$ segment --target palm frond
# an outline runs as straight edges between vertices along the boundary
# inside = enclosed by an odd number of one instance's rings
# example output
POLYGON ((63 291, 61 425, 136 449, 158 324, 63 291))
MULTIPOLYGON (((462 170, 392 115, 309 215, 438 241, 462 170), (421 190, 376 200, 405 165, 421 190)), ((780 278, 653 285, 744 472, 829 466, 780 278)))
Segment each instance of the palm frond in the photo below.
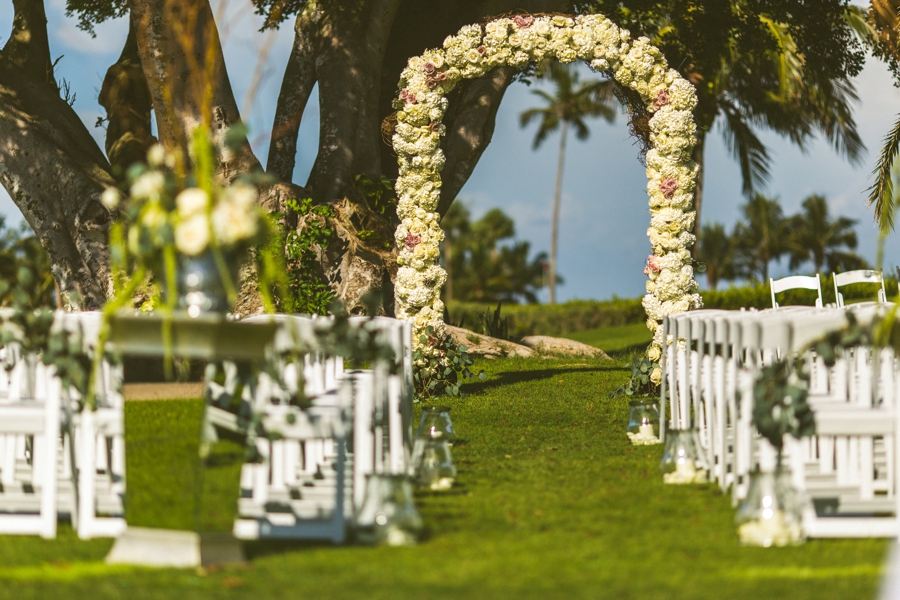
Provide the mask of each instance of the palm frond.
POLYGON ((768 149, 756 135, 744 118, 739 108, 727 99, 720 100, 725 118, 723 133, 726 145, 739 162, 742 176, 742 191, 748 194, 758 187, 765 185, 770 176, 769 167, 771 160, 768 153, 768 149))
POLYGON ((848 5, 844 10, 843 17, 850 29, 861 43, 868 48, 872 48, 876 46, 878 42, 878 32, 868 18, 867 12, 863 7, 852 5, 848 5))
POLYGON ((900 151, 900 118, 898 118, 893 127, 886 137, 875 168, 872 174, 875 178, 873 185, 866 190, 870 192, 866 205, 874 206, 875 219, 884 233, 894 230, 894 214, 896 209, 897 199, 894 194, 892 175, 893 166, 900 151))

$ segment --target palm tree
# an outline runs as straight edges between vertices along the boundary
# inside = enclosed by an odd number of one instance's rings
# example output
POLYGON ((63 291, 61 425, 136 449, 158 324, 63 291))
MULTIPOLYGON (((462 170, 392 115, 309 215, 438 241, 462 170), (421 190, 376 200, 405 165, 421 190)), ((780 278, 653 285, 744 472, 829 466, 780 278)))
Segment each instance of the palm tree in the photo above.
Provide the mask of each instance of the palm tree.
POLYGON ((646 36, 664 52, 670 64, 695 86, 699 104, 694 111, 698 138, 691 157, 700 166, 695 193, 695 234, 700 237, 705 139, 717 123, 727 146, 741 167, 742 191, 749 196, 768 181, 771 155, 759 136, 760 130, 773 130, 803 149, 819 133, 829 140, 835 149, 854 163, 860 162, 865 149, 852 116, 852 104, 858 100, 851 78, 861 67, 861 58, 852 46, 856 13, 851 9, 816 5, 817 20, 813 31, 801 30, 813 23, 800 11, 771 17, 763 10, 781 11, 776 2, 763 9, 741 0, 681 0, 644 3, 595 0, 586 3, 633 31, 646 36), (830 51, 814 53, 809 48, 816 43, 830 51))
POLYGON ((811 195, 802 202, 802 212, 790 219, 790 251, 790 269, 795 269, 804 262, 811 261, 818 273, 826 266, 833 272, 850 270, 865 267, 865 261, 854 252, 859 242, 854 228, 858 221, 845 217, 840 217, 834 220, 830 218, 827 200, 822 195, 811 195))
POLYGON ((698 243, 698 260, 705 263, 707 283, 714 291, 721 280, 732 281, 737 278, 737 266, 735 260, 735 236, 729 234, 721 223, 706 224, 702 227, 698 243))
POLYGON ((539 118, 540 122, 532 147, 537 149, 550 133, 560 129, 560 142, 552 213, 551 242, 549 265, 549 304, 555 304, 556 299, 558 230, 563 171, 568 130, 570 125, 575 128, 576 137, 582 141, 591 134, 584 120, 589 117, 601 117, 611 123, 615 118, 613 84, 610 80, 595 80, 580 82, 578 74, 570 65, 553 62, 545 66, 540 73, 540 77, 549 77, 557 87, 553 95, 539 89, 533 92, 546 102, 545 106, 527 110, 520 114, 520 125, 525 128, 534 118, 539 118))
POLYGON ((741 208, 744 215, 744 221, 738 223, 735 229, 735 244, 739 275, 760 281, 767 281, 770 261, 778 259, 789 251, 788 239, 789 221, 784 218, 783 210, 777 198, 771 199, 756 192, 741 208))

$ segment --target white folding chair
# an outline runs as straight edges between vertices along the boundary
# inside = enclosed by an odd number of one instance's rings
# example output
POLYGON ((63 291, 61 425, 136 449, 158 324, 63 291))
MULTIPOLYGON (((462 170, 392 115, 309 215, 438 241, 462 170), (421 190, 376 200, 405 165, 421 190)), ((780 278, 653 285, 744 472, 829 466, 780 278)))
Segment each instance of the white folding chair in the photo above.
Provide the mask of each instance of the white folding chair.
POLYGON ((878 302, 884 303, 887 302, 886 293, 882 272, 873 270, 856 270, 843 273, 835 273, 833 277, 838 308, 845 306, 844 298, 840 291, 840 288, 848 285, 860 283, 867 283, 879 285, 878 296, 878 302))
POLYGON ((24 399, 0 404, 0 534, 40 535, 45 538, 52 538, 56 535, 58 512, 59 451, 61 390, 57 379, 48 385, 46 398, 42 400, 24 399))
POLYGON ((820 277, 818 273, 814 276, 791 276, 782 278, 777 280, 769 279, 772 303, 772 308, 780 308, 776 300, 776 294, 792 289, 805 289, 817 291, 818 296, 815 303, 815 307, 822 307, 823 303, 820 277))

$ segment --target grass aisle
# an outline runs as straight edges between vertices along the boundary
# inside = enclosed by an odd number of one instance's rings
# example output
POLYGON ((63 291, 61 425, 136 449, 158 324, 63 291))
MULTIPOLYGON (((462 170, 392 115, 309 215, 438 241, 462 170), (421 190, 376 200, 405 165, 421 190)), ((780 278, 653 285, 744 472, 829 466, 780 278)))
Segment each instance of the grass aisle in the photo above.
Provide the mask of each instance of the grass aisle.
POLYGON ((662 447, 631 448, 624 435, 627 401, 608 398, 609 392, 625 381, 628 356, 618 355, 618 363, 583 361, 501 360, 481 363, 490 378, 469 386, 472 396, 452 401, 454 423, 463 440, 453 448, 460 474, 458 488, 445 495, 422 495, 417 499, 428 529, 428 538, 415 548, 387 548, 251 545, 252 566, 209 572, 109 568, 101 563, 110 541, 78 542, 68 530, 56 541, 0 536, 0 597, 19 598, 234 598, 473 598, 581 598, 650 599, 757 598, 774 599, 874 598, 886 545, 880 540, 812 541, 799 548, 775 549, 742 548, 738 545, 730 500, 707 487, 664 487, 657 469, 662 447))

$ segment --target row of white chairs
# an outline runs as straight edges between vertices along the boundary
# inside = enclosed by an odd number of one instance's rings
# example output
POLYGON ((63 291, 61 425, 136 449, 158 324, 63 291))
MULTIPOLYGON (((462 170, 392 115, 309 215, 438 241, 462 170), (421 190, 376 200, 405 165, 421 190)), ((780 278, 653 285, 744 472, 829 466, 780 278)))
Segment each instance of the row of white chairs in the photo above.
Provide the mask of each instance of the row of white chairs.
MULTIPOLYGON (((243 390, 244 408, 256 410, 263 428, 277 437, 254 439, 261 460, 243 465, 235 533, 240 538, 324 539, 342 543, 363 499, 367 474, 381 472, 406 473, 412 442, 412 363, 410 323, 389 318, 351 319, 353 327, 365 327, 394 350, 397 366, 377 363, 369 370, 345 370, 341 357, 326 354, 317 344, 317 329, 331 326, 329 318, 278 315, 253 318, 246 321, 277 319, 279 325, 274 345, 276 379, 262 371, 243 390), (291 400, 302 391, 311 405, 299 407, 291 400)), ((14 366, 10 371, 0 371, 0 533, 55 536, 58 517, 69 517, 81 538, 118 536, 124 529, 125 466, 123 377, 121 368, 103 362, 98 378, 97 410, 77 411, 78 392, 64 389, 52 370, 31 357, 23 359, 14 344, 0 350, 14 366)), ((237 364, 209 365, 206 381, 208 427, 238 428, 238 417, 221 407, 239 387, 237 364), (217 368, 225 369, 225 385, 216 385, 213 377, 217 368)), ((101 319, 100 313, 58 313, 53 327, 82 332, 85 345, 96 346, 101 319)))
MULTIPOLYGON (((879 302, 887 302, 886 291, 882 271, 866 269, 864 270, 855 270, 843 273, 834 273, 833 280, 837 307, 844 307, 845 303, 841 288, 854 284, 872 284, 877 286, 877 298, 879 302)), ((772 307, 780 308, 775 295, 794 289, 804 289, 818 292, 815 303, 815 307, 823 307, 823 299, 820 274, 812 276, 790 276, 778 279, 769 279, 772 307)))
MULTIPOLYGON (((76 389, 65 389, 52 367, 46 367, 34 356, 25 356, 15 343, 0 350, 7 369, 0 370, 0 533, 38 535, 48 538, 55 537, 59 516, 69 516, 80 538, 117 536, 125 529, 123 501, 125 463, 123 401, 121 394, 121 369, 104 362, 97 376, 97 410, 79 411, 75 405, 82 400, 76 389)), ((53 329, 81 334, 84 345, 95 345, 101 317, 100 313, 61 313, 56 313, 53 329)))
POLYGON ((747 494, 750 471, 775 468, 776 450, 752 428, 753 387, 761 369, 779 357, 803 356, 810 374, 810 403, 815 413, 816 434, 810 438, 785 440, 784 454, 796 487, 805 495, 804 530, 809 537, 844 537, 897 536, 900 531, 900 489, 898 485, 900 410, 896 392, 900 389, 900 370, 892 350, 861 346, 845 351, 830 368, 808 346, 827 333, 846 326, 848 312, 864 325, 893 306, 882 303, 864 303, 842 308, 787 307, 775 310, 753 311, 700 310, 668 317, 663 324, 665 336, 671 336, 662 360, 664 378, 661 393, 661 415, 668 408, 668 427, 683 429, 695 427, 712 469, 711 478, 738 503, 747 494))
POLYGON ((343 542, 348 528, 361 525, 355 518, 364 498, 367 475, 374 473, 406 473, 411 452, 413 403, 411 323, 386 317, 351 318, 351 328, 365 328, 381 342, 391 348, 397 361, 393 368, 381 360, 367 370, 344 370, 343 360, 320 349, 316 329, 331 327, 331 318, 280 315, 252 317, 249 322, 278 319, 279 325, 274 348, 284 389, 261 374, 257 397, 248 399, 262 416, 265 429, 279 431, 278 440, 256 439, 262 462, 244 465, 241 486, 242 490, 235 536, 246 539, 267 538, 326 539, 336 543, 343 542), (311 406, 304 409, 290 405, 290 398, 298 394, 301 384, 311 406), (303 348, 304 352, 294 355, 296 348, 303 348))

